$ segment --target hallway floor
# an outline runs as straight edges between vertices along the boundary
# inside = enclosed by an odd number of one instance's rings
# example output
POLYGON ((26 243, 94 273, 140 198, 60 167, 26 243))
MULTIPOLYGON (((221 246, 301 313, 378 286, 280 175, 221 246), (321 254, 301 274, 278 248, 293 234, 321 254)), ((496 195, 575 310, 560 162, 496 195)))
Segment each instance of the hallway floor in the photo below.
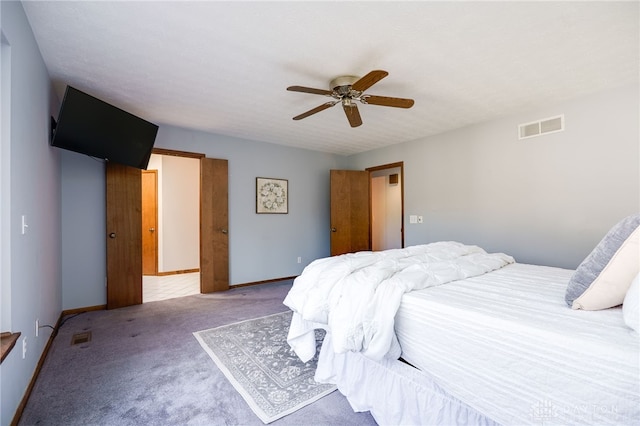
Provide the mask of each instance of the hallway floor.
POLYGON ((159 276, 143 276, 143 303, 168 299, 192 295, 200 293, 200 272, 189 273, 159 276))

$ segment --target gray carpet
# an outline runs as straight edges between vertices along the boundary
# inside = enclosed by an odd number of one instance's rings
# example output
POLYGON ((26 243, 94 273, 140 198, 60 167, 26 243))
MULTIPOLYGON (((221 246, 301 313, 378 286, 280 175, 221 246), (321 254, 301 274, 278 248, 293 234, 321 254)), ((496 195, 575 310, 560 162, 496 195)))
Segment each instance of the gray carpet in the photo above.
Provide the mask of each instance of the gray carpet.
MULTIPOLYGON (((235 289, 211 295, 198 295, 107 311, 88 312, 66 320, 55 338, 19 424, 30 425, 263 425, 202 348, 192 333, 197 331, 284 311, 283 300, 291 285, 290 281, 235 289), (72 335, 91 330, 91 341, 71 346, 72 335)), ((370 413, 354 413, 345 398, 338 391, 270 424, 278 425, 376 425, 370 413)))

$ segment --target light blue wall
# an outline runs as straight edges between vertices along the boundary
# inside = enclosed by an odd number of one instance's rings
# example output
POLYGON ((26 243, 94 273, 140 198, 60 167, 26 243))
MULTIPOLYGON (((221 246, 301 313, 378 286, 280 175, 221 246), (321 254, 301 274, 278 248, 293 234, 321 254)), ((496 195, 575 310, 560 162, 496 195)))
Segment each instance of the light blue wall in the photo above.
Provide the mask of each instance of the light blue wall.
MULTIPOLYGON (((229 235, 230 281, 232 285, 298 275, 311 260, 329 255, 329 169, 344 167, 345 157, 271 144, 238 139, 175 127, 160 125, 155 147, 207 154, 210 158, 228 159, 229 163, 229 235), (255 214, 255 180, 256 176, 289 179, 289 214, 255 214), (303 258, 299 265, 297 257, 303 258)), ((104 165, 89 158, 72 152, 62 152, 63 310, 106 304, 105 277, 105 194, 104 165)))
POLYGON ((61 173, 62 227, 62 310, 102 305, 106 304, 106 188, 104 163, 87 156, 66 150, 60 150, 62 168, 61 173))
POLYGON ((35 337, 35 320, 39 319, 41 325, 55 325, 61 311, 61 284, 60 247, 61 240, 60 171, 59 152, 48 145, 50 111, 55 101, 47 72, 20 2, 1 1, 1 31, 10 48, 11 73, 10 78, 10 107, 10 123, 1 123, 10 126, 9 149, 3 152, 10 152, 9 192, 2 194, 3 204, 9 202, 8 215, 2 214, 3 240, 10 239, 10 254, 2 253, 10 256, 8 278, 4 272, 2 277, 10 280, 10 295, 2 294, 2 298, 11 297, 10 324, 1 324, 2 331, 21 332, 20 340, 0 366, 0 379, 1 405, 0 424, 9 424, 27 388, 51 331, 48 327, 40 329, 39 336, 35 337), (27 356, 22 360, 22 343, 25 337, 27 341, 27 356), (23 214, 28 225, 24 236, 21 231, 23 214))
POLYGON ((156 141, 155 147, 202 153, 211 158, 227 159, 229 163, 229 227, 230 281, 231 285, 296 275, 314 258, 329 256, 329 169, 343 167, 345 157, 266 143, 244 140, 169 126, 161 126, 156 141), (289 199, 289 214, 256 214, 255 197, 256 177, 266 177, 288 179, 289 199), (302 257, 302 263, 297 265, 297 257, 302 257))
POLYGON ((520 262, 575 268, 612 226, 623 217, 640 211, 639 91, 638 86, 620 88, 525 112, 416 141, 392 146, 349 157, 350 168, 362 168, 404 160, 405 182, 405 244, 410 245, 443 240, 456 240, 511 254, 520 262), (554 116, 564 113, 566 131, 518 141, 517 125, 554 116), (424 224, 409 224, 409 215, 424 215, 424 224))

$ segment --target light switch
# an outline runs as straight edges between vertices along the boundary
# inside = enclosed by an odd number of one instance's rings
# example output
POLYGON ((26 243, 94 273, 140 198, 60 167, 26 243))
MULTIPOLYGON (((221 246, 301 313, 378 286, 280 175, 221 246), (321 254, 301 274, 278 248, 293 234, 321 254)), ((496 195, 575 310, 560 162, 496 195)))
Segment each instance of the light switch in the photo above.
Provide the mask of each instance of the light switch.
POLYGON ((413 224, 417 223, 417 215, 410 215, 409 219, 410 219, 409 223, 413 224))
POLYGON ((22 215, 22 226, 21 231, 22 235, 26 234, 26 228, 28 228, 28 226, 26 222, 26 216, 24 215, 22 215))

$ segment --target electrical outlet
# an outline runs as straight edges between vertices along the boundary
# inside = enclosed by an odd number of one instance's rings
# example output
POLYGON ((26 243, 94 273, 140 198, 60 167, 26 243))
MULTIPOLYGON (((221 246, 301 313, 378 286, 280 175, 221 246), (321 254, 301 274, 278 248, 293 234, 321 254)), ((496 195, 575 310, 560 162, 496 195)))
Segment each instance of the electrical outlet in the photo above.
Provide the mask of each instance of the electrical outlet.
POLYGON ((36 319, 35 322, 35 337, 38 337, 39 333, 39 319, 36 319))
POLYGON ((297 258, 297 263, 300 264, 302 260, 302 258, 300 257, 297 258))
POLYGON ((27 346, 27 338, 25 337, 23 338, 22 353, 22 359, 24 359, 26 358, 27 346))

